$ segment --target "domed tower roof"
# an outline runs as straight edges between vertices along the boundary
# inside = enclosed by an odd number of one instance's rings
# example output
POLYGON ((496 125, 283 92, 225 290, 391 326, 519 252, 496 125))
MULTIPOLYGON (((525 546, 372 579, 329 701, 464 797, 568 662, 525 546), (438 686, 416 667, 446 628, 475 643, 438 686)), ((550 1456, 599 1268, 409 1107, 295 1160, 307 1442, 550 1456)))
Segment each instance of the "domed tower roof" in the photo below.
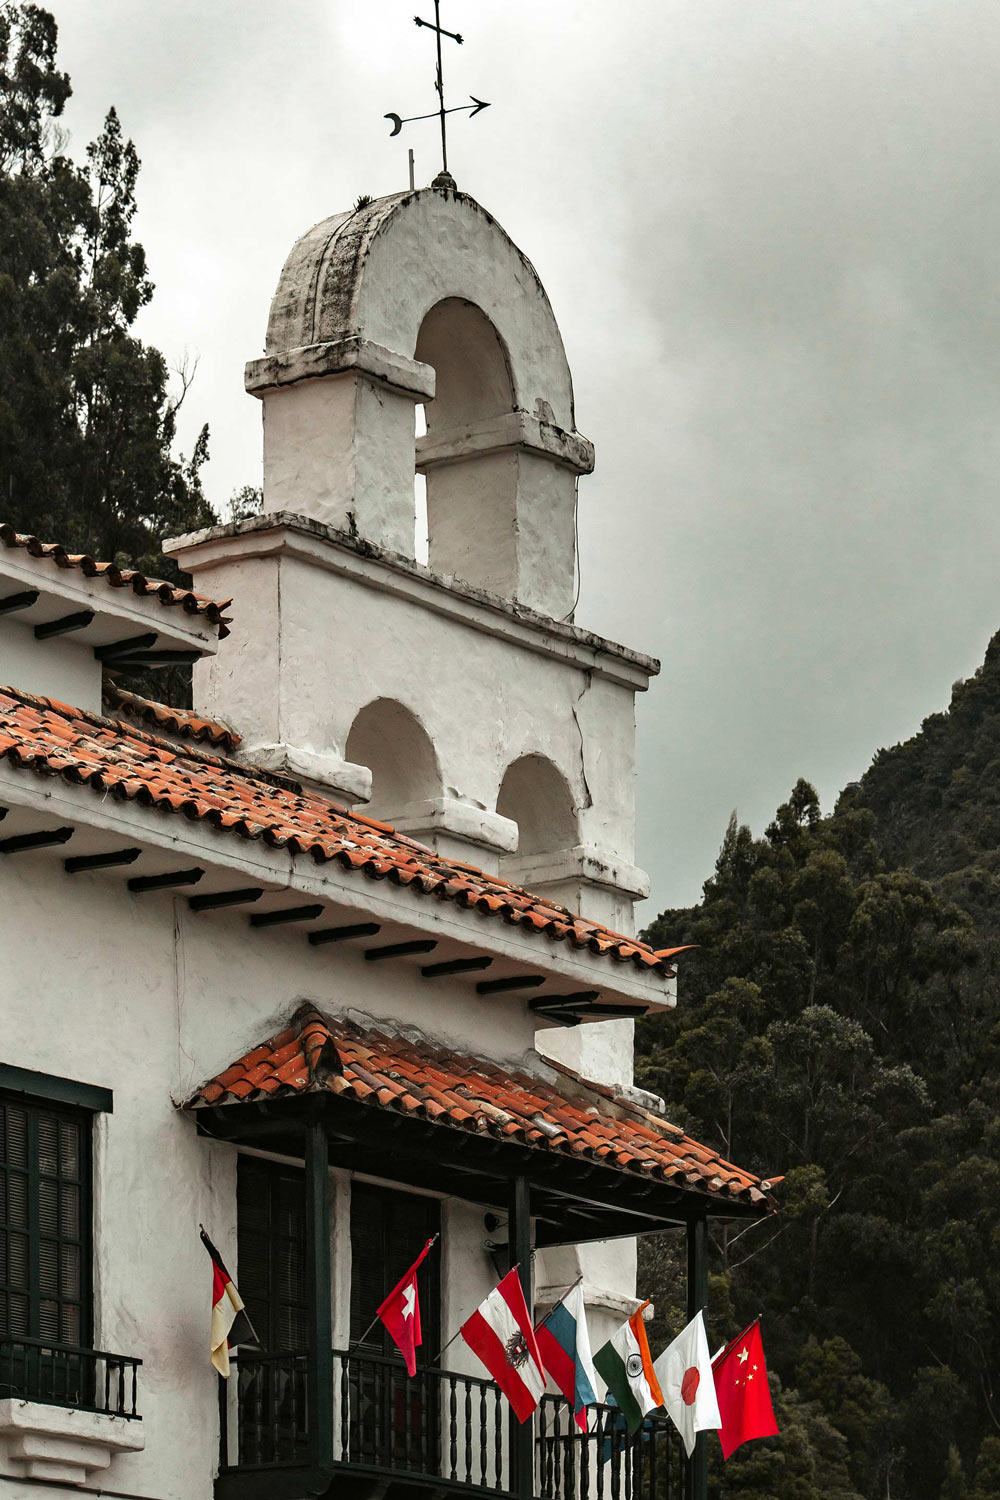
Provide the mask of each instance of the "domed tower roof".
POLYGON ((592 446, 576 432, 572 381, 558 324, 535 268, 488 213, 471 196, 440 186, 365 202, 316 224, 296 242, 283 268, 271 305, 264 356, 247 366, 247 388, 265 402, 265 506, 309 515, 412 557, 414 548, 414 472, 426 475, 430 567, 560 618, 572 608, 576 557, 573 522, 576 476, 593 468, 592 446), (413 405, 425 405, 427 434, 414 441, 413 405))

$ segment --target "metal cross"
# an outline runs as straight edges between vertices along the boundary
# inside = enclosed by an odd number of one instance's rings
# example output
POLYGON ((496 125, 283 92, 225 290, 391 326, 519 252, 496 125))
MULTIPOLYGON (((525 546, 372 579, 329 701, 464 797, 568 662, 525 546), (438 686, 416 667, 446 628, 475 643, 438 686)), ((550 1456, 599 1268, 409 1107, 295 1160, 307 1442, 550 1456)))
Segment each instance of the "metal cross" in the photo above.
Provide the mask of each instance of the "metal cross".
POLYGON ((384 117, 392 122, 391 137, 399 134, 403 125, 414 121, 438 117, 440 121, 442 160, 442 171, 448 173, 446 118, 449 113, 469 111, 471 117, 489 106, 489 102, 480 100, 470 94, 471 104, 446 108, 444 92, 442 54, 442 37, 448 37, 459 45, 463 44, 463 35, 443 28, 440 23, 440 0, 434 0, 434 22, 415 16, 413 21, 418 28, 425 27, 434 31, 436 39, 436 67, 435 88, 439 103, 436 111, 412 117, 401 117, 395 113, 387 113, 384 117))

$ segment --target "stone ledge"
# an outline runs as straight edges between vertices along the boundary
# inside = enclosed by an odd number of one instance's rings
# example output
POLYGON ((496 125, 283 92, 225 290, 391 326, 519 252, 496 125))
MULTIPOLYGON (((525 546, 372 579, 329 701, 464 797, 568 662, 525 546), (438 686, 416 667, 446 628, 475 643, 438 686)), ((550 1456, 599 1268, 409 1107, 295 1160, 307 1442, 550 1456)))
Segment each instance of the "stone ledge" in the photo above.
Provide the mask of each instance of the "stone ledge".
POLYGON ((14 1398, 0 1399, 0 1438, 5 1440, 7 1464, 21 1477, 83 1487, 92 1474, 108 1469, 115 1453, 141 1451, 146 1443, 141 1421, 14 1398))
POLYGON ((522 411, 514 411, 487 418, 474 425, 466 424, 436 432, 429 432, 416 440, 416 470, 422 473, 440 466, 494 453, 516 449, 531 452, 561 464, 577 474, 590 474, 594 467, 594 446, 578 432, 570 432, 522 411))
POLYGON ((322 755, 281 742, 259 744, 247 748, 239 758, 250 766, 256 765, 267 771, 287 776, 303 784, 305 788, 326 797, 332 793, 349 805, 368 802, 371 796, 372 774, 369 768, 328 755, 322 755))
POLYGON ((504 860, 501 875, 512 883, 525 885, 533 889, 574 880, 619 891, 637 900, 648 897, 650 888, 648 875, 643 871, 594 846, 578 845, 570 849, 513 857, 504 860))
POLYGON ((518 827, 516 823, 496 813, 461 801, 451 796, 410 803, 385 817, 398 832, 415 837, 444 833, 471 843, 508 853, 517 847, 518 827))
MULTIPOLYGON (((583 1286, 585 1306, 602 1308, 619 1315, 625 1321, 642 1306, 642 1299, 624 1295, 599 1286, 584 1279, 583 1286)), ((558 1286, 541 1286, 535 1290, 535 1307, 548 1309, 555 1306, 566 1293, 567 1287, 563 1284, 558 1286)), ((650 1321, 656 1310, 651 1303, 644 1312, 643 1321, 650 1321)))
POLYGON ((332 341, 299 347, 248 362, 245 368, 245 390, 259 398, 275 388, 292 385, 302 380, 324 378, 353 370, 394 389, 421 403, 434 397, 437 378, 433 367, 398 354, 376 343, 354 335, 332 341))
POLYGON ((481 631, 513 642, 640 691, 645 691, 650 677, 660 673, 660 661, 563 620, 556 620, 522 604, 501 597, 453 576, 436 575, 430 568, 381 545, 296 513, 276 511, 163 540, 163 551, 176 558, 181 569, 196 574, 204 568, 247 557, 293 555, 309 563, 356 579, 362 584, 408 598, 481 631))

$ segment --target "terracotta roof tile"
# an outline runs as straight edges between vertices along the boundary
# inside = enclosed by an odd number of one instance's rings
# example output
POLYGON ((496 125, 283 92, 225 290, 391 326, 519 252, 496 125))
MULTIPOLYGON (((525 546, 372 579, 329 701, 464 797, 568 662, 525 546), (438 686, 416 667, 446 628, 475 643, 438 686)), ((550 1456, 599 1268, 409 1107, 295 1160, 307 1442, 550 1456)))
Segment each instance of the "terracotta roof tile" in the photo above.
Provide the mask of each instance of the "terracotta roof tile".
MULTIPOLYGON (((554 906, 526 891, 463 865, 460 869, 446 858, 376 822, 303 790, 294 782, 193 746, 181 749, 137 727, 8 687, 0 689, 0 756, 13 765, 87 784, 96 792, 181 814, 191 819, 322 862, 336 859, 346 868, 376 879, 412 871, 425 878, 410 887, 421 894, 432 888, 437 899, 460 900, 475 890, 488 892, 488 913, 514 923, 527 919, 527 930, 556 940, 567 936, 615 959, 623 956, 638 969, 666 978, 673 973, 668 963, 649 947, 554 906)), ((526 1087, 535 1099, 538 1085, 528 1080, 526 1087)))
POLYGON ((208 744, 231 753, 237 750, 241 742, 241 736, 227 725, 195 714, 193 710, 175 708, 143 697, 106 680, 103 687, 104 709, 112 717, 123 715, 128 719, 146 724, 155 730, 159 730, 187 739, 208 744))
POLYGON ((444 1126, 489 1134, 547 1152, 569 1152, 610 1170, 686 1185, 710 1196, 768 1204, 767 1189, 755 1175, 725 1161, 674 1127, 661 1128, 643 1109, 559 1067, 568 1084, 562 1093, 524 1073, 487 1060, 464 1056, 427 1041, 388 1035, 380 1030, 362 1028, 345 1018, 327 1018, 309 1004, 302 1004, 289 1027, 245 1055, 223 1073, 202 1085, 186 1104, 191 1109, 327 1090, 363 1101, 371 1107, 405 1111, 444 1126), (314 1049, 322 1038, 323 1058, 339 1060, 339 1069, 310 1072, 304 1048, 314 1049), (548 1097, 543 1105, 537 1097, 541 1091, 548 1097))
POLYGON ((229 634, 225 612, 233 600, 219 602, 162 580, 147 577, 136 570, 119 568, 115 563, 97 561, 86 554, 70 554, 59 543, 44 543, 32 535, 19 533, 7 523, 0 522, 0 543, 10 549, 23 549, 33 557, 49 559, 61 569, 77 569, 87 577, 101 577, 111 588, 129 588, 139 596, 155 596, 163 606, 179 606, 185 613, 203 615, 209 622, 218 627, 220 640, 229 634))

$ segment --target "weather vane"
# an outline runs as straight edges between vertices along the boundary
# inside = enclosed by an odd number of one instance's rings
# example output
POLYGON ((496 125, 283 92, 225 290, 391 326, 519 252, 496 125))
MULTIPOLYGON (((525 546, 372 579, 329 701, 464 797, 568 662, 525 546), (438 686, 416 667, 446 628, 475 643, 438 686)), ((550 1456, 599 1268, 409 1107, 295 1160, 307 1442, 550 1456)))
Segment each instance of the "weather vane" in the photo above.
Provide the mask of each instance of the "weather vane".
POLYGON ((401 117, 392 111, 383 117, 393 122, 390 137, 399 134, 404 124, 420 120, 439 117, 440 123, 443 173, 448 175, 446 116, 451 113, 468 111, 471 117, 491 105, 486 101, 482 101, 470 94, 471 104, 446 108, 444 91, 442 57, 442 37, 447 37, 459 45, 464 44, 462 35, 443 28, 440 23, 440 0, 434 0, 434 22, 427 21, 415 15, 414 22, 418 28, 425 27, 432 30, 436 37, 436 56, 437 60, 435 86, 439 101, 438 108, 432 112, 412 117, 401 117))

